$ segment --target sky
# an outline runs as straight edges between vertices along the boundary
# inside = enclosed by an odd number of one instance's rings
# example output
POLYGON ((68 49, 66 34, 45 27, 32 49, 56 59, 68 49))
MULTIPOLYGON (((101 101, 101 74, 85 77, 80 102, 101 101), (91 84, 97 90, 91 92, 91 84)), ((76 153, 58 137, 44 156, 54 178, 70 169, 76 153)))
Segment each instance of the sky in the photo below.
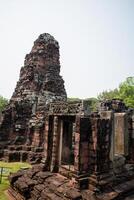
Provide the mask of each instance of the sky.
POLYGON ((83 98, 96 97, 100 92, 118 87, 120 83, 130 76, 134 76, 134 0, 0 0, 0 95, 1 95, 9 99, 13 92, 19 77, 20 68, 24 65, 24 59, 26 54, 30 52, 34 42, 41 33, 51 33, 59 43, 60 47, 60 52, 61 74, 65 82, 65 86, 68 97, 76 97, 83 98))

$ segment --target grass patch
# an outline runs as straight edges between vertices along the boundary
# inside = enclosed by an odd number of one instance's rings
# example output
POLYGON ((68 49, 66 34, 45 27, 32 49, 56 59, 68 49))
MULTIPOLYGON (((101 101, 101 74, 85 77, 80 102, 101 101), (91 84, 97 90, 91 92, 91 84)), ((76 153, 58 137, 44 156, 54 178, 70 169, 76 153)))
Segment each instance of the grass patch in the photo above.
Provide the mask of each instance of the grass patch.
POLYGON ((9 163, 5 162, 1 162, 0 160, 0 173, 1 171, 1 167, 5 167, 4 171, 3 172, 2 181, 0 185, 0 200, 8 200, 5 194, 4 195, 5 190, 7 190, 9 186, 8 176, 11 172, 14 173, 12 172, 16 172, 21 168, 26 167, 30 168, 31 166, 31 165, 27 163, 15 162, 9 163))

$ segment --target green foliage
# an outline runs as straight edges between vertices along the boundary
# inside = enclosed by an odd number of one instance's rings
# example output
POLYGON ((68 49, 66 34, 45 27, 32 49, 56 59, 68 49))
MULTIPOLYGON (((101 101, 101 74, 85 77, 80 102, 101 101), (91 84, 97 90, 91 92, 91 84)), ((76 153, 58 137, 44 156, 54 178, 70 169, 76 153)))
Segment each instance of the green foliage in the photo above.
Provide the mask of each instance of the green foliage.
POLYGON ((134 77, 128 77, 126 80, 119 85, 119 98, 123 99, 124 103, 129 107, 134 108, 134 77))
POLYGON ((116 98, 122 99, 126 105, 127 106, 133 108, 134 108, 134 77, 128 77, 128 78, 118 86, 120 87, 113 90, 105 91, 104 91, 98 95, 98 99, 101 100, 111 99, 116 98))
POLYGON ((108 99, 110 100, 114 98, 118 98, 119 96, 119 90, 117 89, 113 89, 115 90, 110 90, 108 91, 106 90, 99 94, 98 96, 98 100, 102 100, 101 101, 108 99))
POLYGON ((92 98, 88 98, 84 100, 88 101, 88 104, 91 112, 92 110, 93 112, 98 110, 97 109, 98 99, 93 97, 92 98))
POLYGON ((75 97, 77 98, 73 97, 69 97, 68 100, 68 102, 75 102, 73 103, 84 101, 82 100, 86 101, 86 103, 88 106, 91 112, 92 111, 96 111, 97 109, 98 99, 93 97, 91 98, 82 99, 75 97))
POLYGON ((71 97, 67 98, 67 101, 70 102, 75 102, 83 100, 82 99, 75 97, 71 97))
POLYGON ((8 100, 0 95, 0 112, 3 111, 7 104, 8 104, 8 100))

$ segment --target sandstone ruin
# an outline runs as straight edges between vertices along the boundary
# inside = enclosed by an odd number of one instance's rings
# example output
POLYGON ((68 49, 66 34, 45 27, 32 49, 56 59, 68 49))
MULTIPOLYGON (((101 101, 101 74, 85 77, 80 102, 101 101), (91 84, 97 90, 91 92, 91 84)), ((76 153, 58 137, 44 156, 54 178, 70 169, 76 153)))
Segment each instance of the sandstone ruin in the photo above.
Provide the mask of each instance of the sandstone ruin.
POLYGON ((63 80, 60 75, 59 48, 58 42, 49 34, 42 34, 35 42, 30 54, 26 55, 24 67, 22 67, 20 74, 20 78, 9 104, 3 114, 3 118, 1 122, 0 134, 1 144, 1 158, 8 161, 19 160, 34 163, 41 162, 31 167, 33 169, 21 170, 9 177, 11 186, 8 193, 18 200, 60 200, 64 199, 81 200, 79 199, 88 200, 133 199, 134 187, 134 114, 133 110, 128 110, 122 101, 117 99, 109 100, 101 103, 99 110, 95 113, 91 113, 88 106, 88 102, 84 101, 68 102, 63 80))
POLYGON ((8 146, 8 151, 0 152, 4 154, 4 158, 8 161, 19 160, 25 161, 40 160, 44 145, 44 128, 45 118, 48 111, 48 106, 50 102, 61 101, 66 101, 67 96, 64 87, 64 82, 62 78, 59 74, 60 72, 59 51, 59 47, 58 43, 51 35, 47 34, 42 34, 34 43, 34 45, 30 53, 26 55, 23 68, 21 68, 19 81, 18 81, 14 92, 10 100, 9 104, 3 114, 3 118, 1 122, 0 134, 0 138, 2 142, 1 146, 5 145, 4 150, 8 146))

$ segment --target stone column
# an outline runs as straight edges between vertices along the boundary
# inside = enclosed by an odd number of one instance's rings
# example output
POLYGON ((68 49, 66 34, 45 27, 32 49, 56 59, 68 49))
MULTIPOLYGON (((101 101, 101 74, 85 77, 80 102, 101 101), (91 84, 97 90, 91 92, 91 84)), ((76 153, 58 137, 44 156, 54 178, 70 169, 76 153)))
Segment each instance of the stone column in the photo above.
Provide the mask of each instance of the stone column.
POLYGON ((108 180, 111 176, 112 177, 110 165, 110 150, 111 130, 111 124, 109 119, 104 119, 96 115, 96 116, 91 117, 91 131, 92 135, 90 138, 89 160, 89 170, 91 175, 89 177, 89 189, 94 191, 95 187, 100 186, 101 188, 101 185, 106 184, 107 178, 108 180))
POLYGON ((115 147, 115 141, 114 126, 114 115, 113 111, 101 111, 100 114, 101 118, 105 119, 109 119, 111 122, 111 131, 112 129, 111 133, 111 137, 110 142, 111 140, 110 147, 110 160, 113 161, 114 160, 114 156, 115 150, 114 151, 115 147))
POLYGON ((115 152, 113 153, 118 154, 126 156, 128 155, 128 125, 127 114, 125 113, 115 113, 114 116, 114 126, 115 142, 115 152))
POLYGON ((79 167, 80 174, 84 174, 82 175, 89 173, 89 164, 90 166, 89 155, 90 151, 89 150, 89 146, 91 133, 90 118, 88 117, 83 117, 81 118, 80 131, 80 169, 79 167))
POLYGON ((45 123, 44 134, 43 132, 44 136, 44 152, 43 163, 47 166, 48 152, 48 141, 49 127, 49 117, 46 117, 45 119, 45 123))
POLYGON ((73 123, 73 127, 72 131, 73 129, 72 134, 72 147, 74 153, 75 143, 75 137, 76 127, 76 123, 73 123))
POLYGON ((52 153, 52 157, 50 169, 51 172, 57 172, 58 170, 58 141, 59 137, 58 130, 58 117, 56 116, 54 116, 54 120, 53 125, 54 126, 53 129, 53 140, 52 153))
POLYGON ((61 164, 62 150, 62 146, 63 132, 63 120, 60 120, 60 133, 59 146, 59 160, 58 158, 59 162, 59 167, 61 164))
POLYGON ((129 128, 128 127, 129 135, 129 162, 134 163, 134 111, 131 113, 129 113, 129 117, 128 120, 129 118, 128 122, 129 128))
POLYGON ((74 147, 74 169, 76 173, 79 173, 79 163, 80 149, 80 116, 79 115, 77 116, 76 114, 75 127, 75 140, 74 144, 75 142, 74 147))

